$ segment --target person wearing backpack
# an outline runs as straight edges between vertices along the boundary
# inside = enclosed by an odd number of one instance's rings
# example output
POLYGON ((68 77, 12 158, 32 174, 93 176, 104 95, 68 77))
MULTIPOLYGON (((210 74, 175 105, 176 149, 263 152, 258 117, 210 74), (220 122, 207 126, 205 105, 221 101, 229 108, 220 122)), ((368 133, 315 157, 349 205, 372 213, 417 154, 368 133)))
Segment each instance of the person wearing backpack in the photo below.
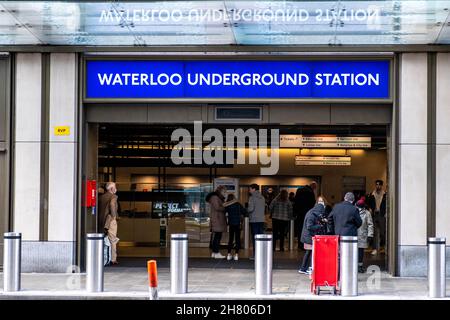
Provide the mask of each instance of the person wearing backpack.
POLYGON ((233 259, 237 262, 240 248, 241 248, 241 224, 243 216, 248 216, 247 210, 239 203, 233 194, 229 194, 225 203, 224 202, 225 211, 228 217, 229 234, 228 249, 227 260, 233 259), (235 253, 233 257, 231 253, 233 248, 233 241, 235 244, 235 253))

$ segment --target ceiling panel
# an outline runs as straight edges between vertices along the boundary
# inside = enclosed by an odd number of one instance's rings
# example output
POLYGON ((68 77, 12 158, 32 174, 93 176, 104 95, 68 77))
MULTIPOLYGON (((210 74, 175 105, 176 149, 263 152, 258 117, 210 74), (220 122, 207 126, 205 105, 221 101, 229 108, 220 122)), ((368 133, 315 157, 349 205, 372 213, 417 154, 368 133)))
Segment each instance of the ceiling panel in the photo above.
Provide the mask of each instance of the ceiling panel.
POLYGON ((22 45, 26 44, 63 45, 133 46, 174 45, 373 45, 450 44, 449 1, 439 0, 422 1, 404 0, 400 1, 148 1, 144 2, 114 1, 0 1, 0 45, 22 45))

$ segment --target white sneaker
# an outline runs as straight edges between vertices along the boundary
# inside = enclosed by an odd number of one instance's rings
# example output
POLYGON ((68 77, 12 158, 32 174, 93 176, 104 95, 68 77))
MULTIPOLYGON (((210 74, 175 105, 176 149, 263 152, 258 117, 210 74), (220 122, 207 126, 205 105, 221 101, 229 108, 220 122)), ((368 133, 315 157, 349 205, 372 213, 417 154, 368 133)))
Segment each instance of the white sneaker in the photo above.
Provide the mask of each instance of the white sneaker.
POLYGON ((234 256, 234 260, 237 261, 238 261, 239 257, 238 259, 238 254, 235 254, 234 256))
POLYGON ((232 260, 232 255, 231 254, 227 254, 227 259, 228 261, 232 260))
POLYGON ((219 252, 220 253, 216 253, 214 257, 216 259, 223 259, 227 257, 225 256, 224 256, 219 252))
POLYGON ((212 254, 211 252, 211 258, 215 258, 216 253, 215 255, 214 251, 212 254))

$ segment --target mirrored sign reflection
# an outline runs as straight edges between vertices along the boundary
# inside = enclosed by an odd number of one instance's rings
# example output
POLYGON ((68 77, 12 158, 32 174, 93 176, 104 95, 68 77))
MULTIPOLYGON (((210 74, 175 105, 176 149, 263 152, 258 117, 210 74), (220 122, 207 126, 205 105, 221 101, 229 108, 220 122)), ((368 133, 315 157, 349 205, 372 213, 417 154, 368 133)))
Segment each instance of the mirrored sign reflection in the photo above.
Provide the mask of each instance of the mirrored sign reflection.
POLYGON ((31 45, 35 44, 68 45, 131 46, 179 45, 308 45, 397 44, 450 44, 449 10, 450 1, 408 1, 154 1, 140 2, 118 1, 91 2, 81 1, 0 1, 0 45, 31 45))

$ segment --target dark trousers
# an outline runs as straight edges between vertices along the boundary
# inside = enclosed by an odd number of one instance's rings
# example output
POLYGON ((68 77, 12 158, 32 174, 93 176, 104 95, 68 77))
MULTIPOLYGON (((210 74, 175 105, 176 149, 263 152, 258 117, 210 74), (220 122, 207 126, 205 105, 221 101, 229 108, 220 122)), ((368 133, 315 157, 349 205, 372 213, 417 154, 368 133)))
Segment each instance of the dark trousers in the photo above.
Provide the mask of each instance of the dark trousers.
POLYGON ((253 252, 255 252, 255 236, 258 234, 263 234, 264 232, 264 222, 257 222, 255 223, 250 223, 250 227, 252 235, 253 252))
POLYGON ((309 268, 311 265, 311 260, 312 250, 305 250, 305 252, 300 270, 306 272, 309 268))
POLYGON ((303 250, 304 247, 303 246, 301 240, 301 236, 303 228, 304 220, 305 217, 304 216, 300 216, 296 219, 298 219, 298 225, 297 229, 298 235, 298 248, 303 250))
POLYGON ((240 225, 229 225, 229 234, 228 249, 228 253, 231 253, 233 246, 233 239, 235 242, 235 253, 237 254, 239 251, 241 247, 241 243, 240 234, 241 232, 240 225))
POLYGON ((213 232, 212 248, 212 252, 214 253, 218 253, 220 248, 220 242, 222 237, 222 233, 220 232, 213 232))
POLYGON ((289 221, 287 221, 276 219, 272 219, 273 229, 273 250, 275 250, 277 240, 280 240, 280 251, 284 251, 284 246, 285 232, 287 228, 289 221))
POLYGON ((362 265, 363 264, 364 252, 364 248, 358 248, 358 261, 359 265, 362 265))
POLYGON ((386 217, 382 216, 377 212, 376 212, 373 217, 374 229, 375 233, 374 244, 374 249, 380 250, 379 249, 385 246, 386 240, 386 217))

